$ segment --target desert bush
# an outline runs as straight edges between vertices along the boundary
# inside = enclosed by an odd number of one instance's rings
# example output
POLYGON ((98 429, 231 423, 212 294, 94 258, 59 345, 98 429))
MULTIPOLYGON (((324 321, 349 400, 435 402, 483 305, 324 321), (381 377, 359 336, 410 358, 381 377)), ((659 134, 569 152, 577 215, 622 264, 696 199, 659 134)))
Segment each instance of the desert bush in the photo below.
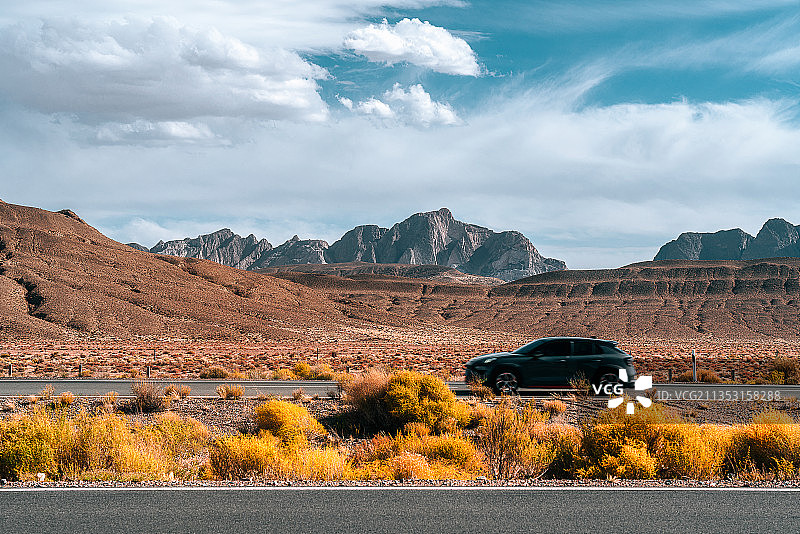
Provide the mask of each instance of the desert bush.
POLYGON ((507 478, 535 478, 543 476, 556 461, 555 469, 560 474, 569 471, 580 442, 580 435, 577 429, 564 425, 546 425, 547 416, 536 410, 531 403, 521 410, 509 402, 504 402, 498 406, 481 422, 476 431, 476 442, 486 458, 486 463, 491 476, 498 479, 507 478))
POLYGON ((51 399, 54 395, 55 391, 52 384, 47 384, 42 390, 39 395, 41 399, 46 401, 51 399))
POLYGON ((63 407, 69 406, 74 402, 76 397, 72 392, 67 391, 63 392, 59 395, 59 404, 63 407))
POLYGON ((191 387, 187 385, 183 384, 185 385, 181 385, 178 389, 178 394, 179 398, 183 399, 188 398, 191 393, 191 387))
POLYGON ((312 379, 312 369, 310 365, 306 362, 299 362, 294 365, 292 369, 292 373, 297 379, 304 380, 308 380, 312 379))
POLYGON ((382 370, 371 369, 356 377, 352 377, 339 383, 345 394, 345 399, 354 409, 358 414, 359 418, 368 426, 380 429, 388 428, 392 422, 391 417, 383 400, 387 392, 390 376, 382 370))
POLYGON ((731 442, 731 427, 716 425, 679 424, 666 424, 658 426, 658 441, 655 447, 655 452, 658 462, 658 469, 660 477, 671 478, 712 479, 721 477, 726 454, 731 442))
POLYGON ((258 436, 246 436, 224 437, 215 440, 209 450, 209 464, 214 476, 223 479, 241 479, 250 477, 309 480, 339 480, 345 478, 348 468, 346 456, 332 448, 311 448, 307 442, 296 442, 288 445, 269 433, 263 433, 258 436))
POLYGON ((134 396, 132 407, 136 410, 143 413, 147 413, 164 410, 168 408, 171 402, 171 397, 166 397, 162 389, 153 382, 143 381, 134 381, 131 386, 131 391, 134 396))
POLYGON ((244 394, 245 390, 244 386, 236 384, 221 384, 216 387, 216 391, 219 397, 225 400, 238 400, 242 398, 244 394))
POLYGON ((218 366, 214 366, 207 369, 202 370, 199 375, 200 379, 224 379, 228 377, 228 372, 224 369, 218 366))
POLYGON ((542 406, 545 412, 552 418, 560 415, 567 411, 567 405, 562 401, 558 399, 548 399, 544 401, 542 406))
POLYGON ((797 359, 793 358, 779 357, 772 361, 766 370, 766 379, 769 383, 778 384, 796 384, 800 383, 800 364, 797 359))
POLYGON ((469 388, 472 395, 481 400, 489 400, 494 398, 495 394, 493 390, 478 380, 472 380, 467 383, 468 388, 469 388))
POLYGON ((279 369, 274 371, 272 375, 272 380, 293 380, 294 376, 290 370, 286 369, 279 369))
POLYGON ((448 431, 468 425, 470 419, 469 408, 463 403, 458 402, 453 394, 443 381, 435 377, 410 371, 404 371, 391 376, 388 381, 385 394, 382 400, 390 417, 398 428, 410 422, 421 422, 436 432, 448 431))
POLYGON ((657 464, 656 459, 649 452, 646 444, 641 442, 631 441, 621 446, 617 454, 606 454, 601 458, 600 463, 605 473, 609 477, 628 479, 650 479, 655 478, 657 470, 657 464))
POLYGON ((254 421, 258 429, 267 431, 285 441, 292 441, 299 437, 312 437, 326 434, 324 428, 305 408, 288 402, 276 400, 271 400, 254 408, 254 421))
POLYGON ((302 388, 298 388, 294 390, 293 390, 291 395, 293 399, 294 400, 300 402, 304 401, 305 399, 305 393, 303 389, 302 388))
POLYGON ((434 478, 432 469, 425 457, 419 454, 405 451, 400 454, 391 458, 389 464, 392 476, 396 480, 430 479, 434 478))
POLYGON ((183 420, 173 414, 160 415, 154 425, 129 425, 123 418, 109 414, 91 416, 84 414, 72 419, 64 416, 53 418, 39 412, 21 418, 0 423, 0 476, 16 479, 24 479, 40 472, 53 479, 71 478, 133 480, 167 478, 170 472, 185 478, 194 478, 199 459, 192 468, 191 456, 196 455, 207 447, 208 431, 202 424, 192 420, 183 420))
POLYGON ((790 473, 795 473, 800 464, 800 426, 787 414, 774 411, 768 411, 754 417, 750 424, 737 426, 732 430, 731 443, 726 459, 726 469, 729 474, 738 474, 752 468, 766 472, 772 472, 784 476, 790 473))
MULTIPOLYGON (((701 369, 697 369, 697 381, 705 383, 722 383, 723 381, 721 377, 715 372, 711 370, 701 369)), ((693 374, 691 370, 687 370, 677 376, 675 380, 678 382, 693 382, 693 374)))

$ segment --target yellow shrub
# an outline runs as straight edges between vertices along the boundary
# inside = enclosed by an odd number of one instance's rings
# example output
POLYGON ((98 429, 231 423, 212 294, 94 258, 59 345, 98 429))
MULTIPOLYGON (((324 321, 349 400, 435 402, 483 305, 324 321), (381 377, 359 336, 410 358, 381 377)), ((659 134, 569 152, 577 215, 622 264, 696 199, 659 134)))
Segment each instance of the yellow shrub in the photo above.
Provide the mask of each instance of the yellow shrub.
POLYGON ((548 399, 543 402, 543 410, 547 413, 552 417, 558 416, 564 413, 567 409, 567 405, 562 401, 558 399, 548 399))
POLYGON ((618 454, 614 455, 605 455, 601 460, 601 465, 607 474, 618 478, 631 479, 651 479, 656 477, 656 459, 650 455, 644 443, 631 442, 633 443, 622 445, 618 454))
POLYGON ((216 477, 222 479, 240 479, 252 476, 264 476, 270 478, 281 478, 284 473, 288 471, 288 464, 282 456, 278 439, 268 434, 258 436, 247 436, 225 437, 219 438, 214 441, 209 451, 209 462, 212 470, 216 477))
POLYGON ((696 479, 713 479, 721 476, 726 454, 731 442, 731 427, 719 425, 669 424, 658 427, 659 442, 656 448, 656 454, 659 465, 659 472, 662 477, 676 478, 685 477, 696 479))
POLYGON ((236 384, 221 384, 216 387, 216 391, 220 398, 227 400, 237 400, 241 398, 244 394, 245 390, 244 386, 236 384))
POLYGON ((308 363, 304 362, 299 362, 292 367, 292 372, 296 378, 303 380, 310 380, 312 376, 312 371, 311 367, 308 363))
POLYGON ((796 424, 788 415, 778 412, 770 411, 757 415, 752 423, 735 427, 732 431, 732 442, 727 454, 726 463, 730 472, 736 473, 753 468, 764 471, 771 471, 783 476, 793 472, 800 463, 800 425, 796 424))
POLYGON ((254 421, 259 429, 268 431, 284 440, 292 440, 299 436, 304 436, 308 437, 320 435, 324 435, 325 431, 321 424, 310 414, 306 408, 283 401, 271 400, 254 408, 254 421))
POLYGON ((455 427, 462 426, 469 420, 469 411, 467 407, 456 402, 455 395, 449 389, 444 382, 434 376, 408 371, 404 371, 391 376, 388 383, 384 399, 388 412, 399 427, 411 422, 419 422, 423 423, 435 431, 449 430, 455 427))
POLYGON ((427 460, 422 455, 406 451, 392 458, 389 461, 392 477, 397 480, 425 479, 429 479, 433 478, 433 472, 427 460))

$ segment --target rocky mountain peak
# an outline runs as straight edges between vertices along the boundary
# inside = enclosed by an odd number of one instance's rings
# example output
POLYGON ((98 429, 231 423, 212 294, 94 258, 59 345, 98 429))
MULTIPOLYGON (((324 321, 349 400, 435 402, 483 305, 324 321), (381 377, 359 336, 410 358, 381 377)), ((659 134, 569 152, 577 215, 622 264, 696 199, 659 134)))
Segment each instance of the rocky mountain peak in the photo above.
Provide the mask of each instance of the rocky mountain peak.
POLYGON ((421 265, 436 265, 456 268, 466 273, 512 280, 543 272, 565 269, 566 265, 561 261, 542 257, 528 239, 519 232, 495 233, 490 229, 456 220, 447 207, 434 211, 414 214, 388 229, 373 225, 361 225, 350 230, 331 245, 321 240, 301 240, 297 234, 278 247, 272 248, 266 240, 258 241, 252 235, 245 239, 225 229, 198 238, 158 243, 151 251, 164 254, 205 258, 236 267, 252 270, 286 265, 361 262, 421 265), (239 256, 247 252, 246 258, 239 256))
POLYGON ((777 257, 800 257, 800 228, 780 218, 774 218, 767 221, 755 237, 738 228, 729 230, 723 230, 712 233, 699 233, 689 232, 681 234, 678 238, 662 246, 654 260, 678 259, 707 260, 744 260, 777 257))

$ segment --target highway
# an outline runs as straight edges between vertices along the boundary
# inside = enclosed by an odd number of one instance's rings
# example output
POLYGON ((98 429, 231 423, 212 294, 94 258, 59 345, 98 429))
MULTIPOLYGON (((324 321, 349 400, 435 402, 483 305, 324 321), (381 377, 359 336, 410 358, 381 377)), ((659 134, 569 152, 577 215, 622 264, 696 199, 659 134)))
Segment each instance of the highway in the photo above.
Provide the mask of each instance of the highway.
MULTIPOLYGON (((753 400, 757 397, 769 400, 794 398, 800 398, 800 385, 760 385, 684 383, 675 383, 665 384, 654 384, 656 398, 660 400, 730 400, 734 401, 753 400)), ((242 384, 245 388, 245 396, 255 396, 261 393, 287 396, 300 387, 306 395, 315 395, 325 396, 339 392, 338 382, 326 381, 207 380, 168 380, 159 379, 151 381, 161 386, 171 384, 191 386, 191 396, 208 397, 215 397, 217 386, 224 383, 242 384)), ((121 396, 130 396, 132 380, 76 379, 17 379, 1 378, 0 383, 0 396, 10 396, 33 395, 40 393, 45 386, 52 385, 56 395, 67 390, 78 396, 99 396, 114 390, 121 396)), ((546 390, 520 389, 520 396, 546 397, 554 393, 569 393, 570 389, 546 390)), ((469 395, 469 390, 464 382, 452 381, 446 384, 458 395, 469 395)), ((629 394, 641 393, 630 390, 625 391, 629 394)))
POLYGON ((797 490, 708 489, 520 488, 323 488, 127 489, 17 490, 0 488, 0 528, 3 533, 190 532, 289 532, 304 533, 337 532, 468 533, 483 534, 533 532, 554 533, 579 533, 632 532, 641 533, 692 532, 797 532, 800 528, 800 513, 796 504, 800 494, 797 490))

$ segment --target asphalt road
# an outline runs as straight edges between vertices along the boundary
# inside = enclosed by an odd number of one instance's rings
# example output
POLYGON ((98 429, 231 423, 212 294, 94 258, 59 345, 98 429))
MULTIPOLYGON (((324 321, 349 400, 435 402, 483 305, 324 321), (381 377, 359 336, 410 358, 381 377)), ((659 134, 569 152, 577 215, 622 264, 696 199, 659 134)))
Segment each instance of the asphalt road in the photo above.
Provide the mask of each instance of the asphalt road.
MULTIPOLYGON (((661 400, 754 400, 758 397, 770 400, 793 397, 800 398, 800 385, 766 385, 678 384, 654 384, 657 398, 661 400)), ((70 379, 17 379, 1 378, 0 383, 0 396, 13 396, 39 394, 47 384, 52 385, 56 395, 66 390, 80 396, 98 396, 114 390, 122 396, 130 395, 132 380, 70 379)), ((216 387, 223 383, 233 383, 245 386, 245 396, 255 396, 260 393, 289 395, 298 388, 302 388, 305 394, 325 396, 339 391, 337 382, 321 381, 284 381, 242 380, 232 381, 210 380, 152 380, 162 386, 173 384, 185 384, 191 386, 191 396, 216 396, 216 387)), ((540 390, 524 389, 519 392, 523 396, 547 396, 555 392, 566 393, 570 390, 540 390)), ((448 382, 448 386, 458 394, 464 395, 470 393, 464 382, 448 382)), ((631 390, 625 390, 629 394, 636 394, 631 390)))
POLYGON ((734 490, 498 489, 233 489, 213 490, 183 489, 153 490, 51 490, 15 491, 0 488, 0 531, 5 533, 192 532, 293 532, 329 532, 478 533, 485 534, 531 532, 559 533, 678 532, 797 532, 800 528, 800 513, 796 505, 800 493, 794 491, 734 490))

